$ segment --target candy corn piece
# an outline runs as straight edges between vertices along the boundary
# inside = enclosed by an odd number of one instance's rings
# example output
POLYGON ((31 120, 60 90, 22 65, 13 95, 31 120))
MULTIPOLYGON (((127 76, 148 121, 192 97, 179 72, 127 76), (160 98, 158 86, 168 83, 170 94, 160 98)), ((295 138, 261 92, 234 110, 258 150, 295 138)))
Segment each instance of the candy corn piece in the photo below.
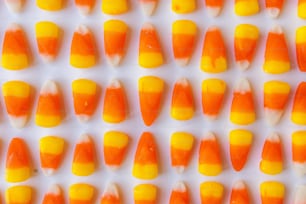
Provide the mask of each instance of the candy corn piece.
POLYGON ((29 66, 30 62, 30 57, 29 46, 25 35, 24 32, 21 27, 17 24, 13 23, 6 29, 3 42, 2 53, 2 67, 9 70, 20 70, 25 68, 29 66))
POLYGON ((7 7, 10 11, 18 13, 19 11, 20 13, 23 8, 25 0, 6 0, 4 1, 7 7))
POLYGON ((120 166, 123 161, 125 157, 126 152, 129 140, 129 139, 128 135, 122 132, 116 131, 110 131, 105 133, 103 145, 104 145, 103 149, 104 153, 104 160, 106 165, 112 169, 116 169, 120 166))
POLYGON ((296 31, 296 53, 299 70, 303 72, 306 72, 306 40, 304 36, 306 36, 306 26, 301 26, 303 27, 299 27, 296 31))
POLYGON ((248 80, 246 79, 241 79, 236 85, 234 89, 233 99, 232 101, 230 117, 231 122, 235 124, 242 125, 247 125, 253 123, 255 120, 255 110, 252 91, 248 80))
POLYGON ((302 175, 306 174, 306 131, 297 131, 292 134, 292 155, 293 167, 296 172, 300 175, 302 175))
POLYGON ((95 2, 95 0, 75 0, 75 4, 80 13, 84 15, 88 15, 92 10, 94 6, 95 2))
POLYGON ((149 184, 140 184, 134 187, 134 204, 155 204, 157 200, 157 188, 155 185, 149 184))
POLYGON ((10 124, 14 127, 16 128, 20 128, 24 127, 27 122, 30 113, 31 105, 31 89, 30 85, 25 82, 21 81, 8 81, 2 85, 2 90, 6 107, 7 112, 10 120, 10 124))
POLYGON ((236 15, 241 16, 248 16, 256 14, 259 12, 259 5, 258 0, 235 0, 235 11, 236 15))
POLYGON ((154 12, 157 6, 158 2, 158 0, 139 0, 140 4, 141 7, 144 14, 144 15, 149 16, 151 16, 154 12))
POLYGON ((31 204, 33 200, 33 191, 31 187, 29 186, 14 186, 7 188, 5 194, 5 203, 8 204, 31 204))
POLYGON ((157 152, 157 148, 154 137, 153 136, 150 132, 144 132, 139 139, 137 149, 135 155, 133 168, 132 173, 135 178, 141 179, 145 179, 147 180, 156 178, 158 175, 158 163, 157 152))
POLYGON ((171 116, 173 119, 180 120, 188 120, 192 118, 194 114, 194 101, 191 86, 186 78, 182 78, 178 80, 177 80, 174 87, 172 95, 171 112, 171 116))
POLYGON ((299 17, 303 19, 306 19, 306 1, 304 0, 298 0, 298 11, 297 9, 298 17, 299 17))
POLYGON ((59 125, 61 122, 63 117, 62 108, 63 110, 62 105, 60 93, 57 86, 54 81, 49 80, 44 83, 41 89, 36 112, 36 116, 35 121, 36 125, 43 127, 53 127, 59 125))
POLYGON ((184 14, 193 12, 196 8, 196 1, 194 0, 172 0, 172 11, 179 14, 184 14))
POLYGON ((113 183, 111 183, 107 185, 104 191, 101 199, 100 204, 121 204, 121 203, 118 190, 116 185, 113 183))
POLYGON ((232 165, 234 169, 234 170, 239 171, 243 168, 248 158, 248 155, 252 144, 252 140, 253 136, 251 132, 247 130, 237 129, 236 130, 232 130, 229 135, 230 151, 230 156, 232 165))
POLYGON ((61 190, 59 186, 57 185, 52 185, 48 190, 44 196, 42 203, 43 204, 64 204, 64 198, 61 190))
POLYGON ((292 204, 302 204, 306 203, 306 186, 304 185, 299 185, 298 187, 297 185, 295 192, 292 204))
POLYGON ((202 52, 201 63, 201 67, 202 71, 210 73, 218 73, 223 72, 227 70, 227 60, 225 44, 221 33, 218 27, 210 27, 207 31, 204 39, 202 52))
POLYGON ((127 12, 129 8, 128 5, 128 1, 126 0, 103 0, 102 3, 102 11, 106 14, 113 15, 117 15, 122 14, 127 12))
POLYGON ((290 86, 288 83, 279 81, 269 81, 264 84, 264 104, 265 116, 267 121, 269 125, 274 125, 278 123, 282 115, 288 100, 290 91, 290 86))
POLYGON ((200 188, 201 204, 222 204, 223 195, 224 193, 224 188, 222 184, 218 182, 214 182, 209 181, 201 183, 200 188))
POLYGON ((283 7, 284 1, 285 0, 266 0, 265 3, 266 9, 269 15, 273 18, 277 18, 279 15, 283 7))
POLYGON ((178 20, 173 23, 172 28, 172 47, 175 60, 178 65, 183 66, 187 65, 193 53, 194 46, 195 44, 197 31, 197 27, 196 25, 193 21, 189 20, 178 20))
POLYGON ((260 170, 264 173, 273 175, 281 173, 283 169, 283 160, 281 143, 280 138, 276 133, 274 133, 268 137, 265 142, 264 145, 262 152, 262 159, 260 163, 260 170))
POLYGON ((72 87, 74 106, 74 110, 76 115, 80 122, 87 122, 94 113, 96 109, 97 104, 99 95, 98 92, 99 87, 97 85, 94 81, 86 79, 77 79, 72 82, 72 87))
POLYGON ((69 204, 92 204, 93 202, 94 193, 95 189, 93 185, 82 183, 76 183, 78 184, 74 184, 69 187, 69 204))
POLYGON ((70 56, 70 63, 73 67, 80 68, 89 68, 95 65, 96 63, 96 48, 94 37, 89 28, 84 25, 79 25, 76 29, 73 35, 73 38, 71 43, 70 56))
POLYGON ((162 65, 164 62, 161 45, 156 30, 153 25, 149 23, 145 23, 142 27, 140 34, 139 49, 139 56, 138 61, 140 66, 146 68, 155 68, 162 65))
POLYGON ((60 29, 55 23, 48 21, 43 21, 36 23, 35 27, 36 39, 38 47, 38 50, 40 55, 45 62, 49 62, 54 60, 58 52, 58 47, 60 35, 60 29))
POLYGON ((110 123, 119 123, 125 120, 127 116, 127 105, 125 93, 124 89, 120 82, 117 80, 113 80, 109 85, 106 90, 104 101, 103 114, 103 120, 110 123))
POLYGON ((264 70, 266 73, 275 74, 279 74, 290 71, 290 62, 288 49, 286 41, 285 36, 281 27, 280 26, 276 26, 269 32, 268 37, 266 43, 265 57, 265 61, 263 66, 264 70))
POLYGON ((230 199, 230 204, 249 204, 250 202, 250 200, 247 188, 244 182, 243 181, 239 181, 235 183, 234 184, 232 188, 230 199))
POLYGON ((118 66, 120 63, 125 53, 125 47, 128 29, 127 25, 122 21, 118 20, 109 20, 104 23, 104 47, 108 63, 113 66, 118 66))
POLYGON ((53 1, 45 0, 36 0, 36 5, 41 9, 48 11, 57 11, 63 9, 64 5, 64 4, 63 0, 51 0, 53 1))
POLYGON ((171 165, 176 169, 178 173, 182 173, 184 170, 188 165, 191 157, 193 144, 194 142, 194 136, 191 134, 184 132, 176 132, 172 134, 170 143, 171 159, 171 165))
POLYGON ((206 6, 208 12, 211 16, 215 17, 219 15, 222 9, 223 5, 223 0, 205 0, 206 6))
POLYGON ((296 124, 302 125, 306 125, 306 86, 306 82, 301 82, 298 87, 295 94, 293 106, 292 111, 291 120, 296 124))
POLYGON ((222 162, 220 148, 216 137, 213 133, 209 132, 204 137, 201 142, 199 151, 198 170, 201 174, 208 176, 215 176, 219 175, 222 171, 222 162))
POLYGON ((39 142, 40 156, 40 161, 42 170, 45 175, 51 175, 58 169, 61 164, 64 152, 65 142, 62 138, 54 136, 46 136, 42 138, 41 138, 39 142))
POLYGON ((144 122, 147 126, 149 126, 155 121, 159 114, 161 106, 162 98, 164 90, 164 81, 161 79, 155 76, 144 76, 139 79, 138 84, 139 99, 140 107, 142 118, 144 122))
POLYGON ((8 149, 6 157, 6 159, 5 180, 8 182, 21 182, 27 180, 31 175, 31 163, 28 151, 28 149, 23 139, 19 138, 13 138, 10 143, 8 149))
POLYGON ((253 59, 256 49, 259 36, 259 30, 256 26, 249 24, 241 24, 236 27, 235 32, 234 42, 235 60, 238 66, 241 70, 245 70, 248 69, 253 59))
POLYGON ((285 191, 285 187, 282 183, 274 181, 267 181, 260 184, 260 188, 261 200, 262 204, 282 204, 284 199, 285 191))
POLYGON ((88 134, 83 134, 79 139, 74 150, 74 153, 72 165, 72 172, 74 175, 81 176, 87 176, 92 174, 95 170, 95 150, 94 143, 88 134))
POLYGON ((223 80, 217 79, 207 79, 202 82, 202 106, 203 114, 212 120, 216 119, 219 113, 222 106, 225 92, 226 88, 226 84, 223 80))
POLYGON ((169 204, 188 204, 190 203, 189 194, 187 190, 187 189, 186 185, 182 182, 178 182, 172 189, 172 192, 171 192, 169 204))

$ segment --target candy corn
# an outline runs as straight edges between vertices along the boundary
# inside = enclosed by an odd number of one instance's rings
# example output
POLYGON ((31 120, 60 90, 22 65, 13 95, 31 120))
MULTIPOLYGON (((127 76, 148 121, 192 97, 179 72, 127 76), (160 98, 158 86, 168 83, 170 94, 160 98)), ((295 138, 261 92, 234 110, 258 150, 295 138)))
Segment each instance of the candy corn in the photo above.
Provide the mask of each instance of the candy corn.
POLYGON ((223 5, 223 0, 205 0, 207 10, 210 15, 214 17, 218 16, 222 9, 223 5))
POLYGON ((266 0, 265 3, 266 9, 268 13, 271 17, 276 18, 278 17, 282 9, 284 2, 284 0, 266 0))
POLYGON ((90 13, 94 6, 95 2, 95 0, 75 0, 75 4, 80 13, 84 15, 88 15, 90 13))
POLYGON ((305 72, 306 70, 306 40, 304 36, 306 35, 306 26, 301 26, 303 27, 299 27, 296 31, 296 40, 295 38, 296 46, 296 53, 298 66, 300 70, 300 71, 305 72))
POLYGON ((227 60, 225 44, 221 33, 218 27, 210 27, 207 31, 204 39, 202 52, 201 63, 201 67, 202 71, 210 73, 218 73, 223 72, 227 70, 227 60))
POLYGON ((104 47, 108 63, 113 66, 118 66, 120 63, 125 53, 125 47, 127 36, 128 28, 126 24, 122 21, 118 20, 109 20, 104 23, 104 47))
POLYGON ((73 67, 80 68, 89 68, 95 65, 96 63, 96 48, 94 37, 89 28, 84 25, 79 25, 76 29, 73 35, 70 52, 70 63, 73 67))
POLYGON ((253 60, 256 49, 259 36, 259 30, 256 26, 249 24, 241 24, 236 27, 235 32, 234 42, 235 60, 238 66, 241 70, 244 70, 248 69, 253 60))
POLYGON ((5 196, 5 203, 8 204, 31 204, 33 201, 33 191, 32 187, 28 186, 23 186, 19 185, 21 186, 13 186, 6 189, 5 196))
POLYGON ((31 175, 31 162, 27 147, 23 139, 19 138, 13 138, 10 142, 7 152, 6 159, 5 180, 8 182, 21 182, 27 180, 31 175))
POLYGON ((124 89, 120 82, 117 80, 113 80, 109 85, 106 90, 104 101, 103 114, 103 120, 110 123, 117 123, 121 122, 125 120, 127 116, 127 105, 125 93, 124 89))
POLYGON ((149 184, 140 184, 134 187, 134 204, 155 204, 157 199, 157 188, 155 185, 149 184))
POLYGON ((35 120, 36 125, 43 127, 53 127, 58 125, 61 123, 63 116, 63 109, 62 105, 61 98, 58 88, 54 81, 48 80, 43 85, 40 91, 40 95, 38 101, 35 120))
POLYGON ((42 21, 37 23, 36 23, 35 27, 36 39, 38 47, 38 50, 40 55, 45 62, 49 62, 54 60, 57 55, 60 35, 60 29, 55 23, 48 21, 42 21))
POLYGON ((64 5, 64 4, 63 0, 54 0, 50 1, 46 0, 36 0, 36 5, 41 9, 49 11, 57 11, 63 9, 64 5))
POLYGON ((95 170, 95 150, 94 143, 88 134, 83 134, 79 139, 74 150, 74 153, 72 165, 72 173, 78 176, 87 176, 92 174, 95 170))
POLYGON ((2 53, 2 67, 9 70, 20 70, 25 68, 29 66, 30 62, 30 57, 29 46, 26 37, 22 28, 17 24, 13 23, 6 29, 3 42, 2 53))
POLYGON ((57 185, 52 185, 48 190, 44 196, 42 203, 43 204, 64 204, 64 198, 61 190, 59 186, 57 185))
POLYGON ((235 183, 234 184, 232 188, 230 199, 230 204, 249 204, 250 202, 250 200, 247 188, 244 182, 243 181, 239 181, 235 183))
POLYGON ((94 113, 96 109, 97 104, 99 95, 98 92, 99 87, 98 86, 94 81, 87 79, 77 79, 72 82, 72 87, 74 106, 74 111, 76 115, 80 122, 87 122, 94 113))
POLYGON ((159 40, 158 35, 153 25, 149 23, 145 23, 142 27, 140 34, 139 49, 139 56, 138 61, 140 66, 146 68, 155 68, 162 65, 164 62, 161 45, 160 44, 159 40))
POLYGON ((103 149, 104 157, 105 164, 112 169, 115 169, 119 167, 123 161, 125 157, 126 152, 129 140, 129 137, 125 133, 117 131, 109 131, 104 134, 104 140, 103 145, 104 145, 103 149))
POLYGON ((178 173, 182 173, 184 170, 188 165, 191 157, 193 144, 194 142, 194 136, 191 134, 184 132, 176 132, 172 134, 170 143, 171 159, 171 165, 176 169, 178 173))
POLYGON ((218 182, 214 182, 209 181, 201 183, 200 188, 201 204, 221 204, 222 202, 224 190, 224 188, 222 184, 218 182))
POLYGON ((301 82, 298 87, 295 94, 292 111, 291 120, 296 124, 302 125, 306 125, 306 86, 306 82, 301 82))
POLYGON ((63 157, 65 144, 65 140, 59 137, 55 136, 46 136, 42 138, 41 138, 39 142, 40 160, 42 170, 45 175, 51 175, 58 169, 61 164, 61 162, 63 157))
POLYGON ((138 84, 139 99, 140 107, 142 118, 144 122, 147 126, 149 126, 155 121, 159 114, 161 106, 162 98, 164 90, 164 81, 161 79, 157 77, 153 76, 144 76, 139 79, 138 84))
POLYGON ((285 186, 281 183, 276 181, 267 181, 260 184, 260 188, 261 200, 262 204, 282 204, 284 199, 285 190, 285 186))
POLYGON ((189 194, 187 190, 186 185, 182 182, 178 182, 172 189, 171 195, 170 198, 169 204, 188 204, 190 203, 189 194))
POLYGON ((111 184, 108 184, 104 191, 101 199, 100 204, 121 204, 121 203, 118 190, 116 185, 113 183, 109 183, 111 184))
POLYGON ((6 109, 10 120, 10 124, 14 127, 16 128, 20 128, 24 127, 27 122, 30 113, 31 105, 31 88, 29 84, 25 82, 21 81, 8 81, 2 85, 2 90, 4 98, 6 109))
POLYGON ((265 72, 273 74, 280 74, 286 72, 290 70, 290 62, 288 49, 286 41, 285 36, 281 27, 280 26, 276 26, 269 32, 268 37, 266 43, 265 57, 265 61, 263 67, 265 72))
POLYGON ((304 185, 299 185, 298 187, 297 185, 295 192, 292 204, 302 204, 306 203, 306 186, 304 185))
POLYGON ((193 53, 193 49, 195 44, 197 31, 197 27, 195 23, 193 21, 189 20, 178 20, 173 23, 172 28, 172 47, 175 60, 178 65, 183 66, 187 65, 193 53))
POLYGON ((264 84, 264 104, 265 116, 268 123, 268 124, 273 125, 277 124, 282 116, 282 115, 287 103, 290 91, 290 86, 288 83, 279 81, 269 81, 264 84))
POLYGON ((225 92, 226 88, 226 84, 223 80, 217 79, 207 79, 202 82, 202 106, 203 114, 209 118, 210 119, 215 120, 218 115, 222 106, 225 92))
POLYGON ((201 142, 199 151, 198 170, 201 174, 208 176, 214 176, 219 175, 222 171, 222 162, 220 148, 216 137, 213 133, 209 132, 204 137, 201 142))
POLYGON ((139 139, 137 149, 135 155, 133 168, 132 172, 133 176, 139 179, 153 179, 157 177, 158 175, 158 163, 157 152, 157 148, 154 137, 153 136, 150 132, 144 132, 139 139))
POLYGON ((188 120, 192 118, 194 114, 194 101, 191 86, 186 78, 182 78, 178 80, 177 80, 174 86, 173 92, 172 95, 171 112, 171 116, 173 119, 180 120, 188 120))
POLYGON ((259 12, 259 5, 258 0, 235 0, 235 11, 236 15, 241 16, 248 16, 253 15, 259 12))
POLYGON ((7 7, 10 11, 18 13, 19 11, 20 13, 23 8, 25 0, 6 0, 4 1, 7 7))
POLYGON ((306 173, 306 131, 297 131, 292 134, 292 155, 293 167, 296 172, 300 175, 302 175, 306 173))
POLYGON ((242 80, 238 81, 234 88, 234 92, 233 97, 231 108, 230 119, 232 123, 240 125, 247 125, 253 123, 255 120, 255 110, 252 91, 248 80, 246 79, 240 79, 242 80))
POLYGON ((106 14, 113 15, 117 15, 122 14, 127 12, 129 8, 128 5, 128 1, 126 0, 103 0, 102 3, 102 11, 106 14))
POLYGON ((298 16, 299 17, 303 19, 306 19, 306 1, 304 0, 298 0, 298 8, 297 12, 298 16))
POLYGON ((237 129, 236 130, 232 130, 229 135, 230 150, 230 154, 231 162, 233 167, 236 171, 240 171, 244 166, 248 158, 248 155, 252 144, 252 140, 253 136, 251 132, 247 130, 237 129))
POLYGON ((263 147, 262 154, 262 159, 260 163, 260 170, 264 173, 273 175, 281 173, 283 169, 283 160, 281 143, 280 138, 277 133, 272 133, 266 140, 263 147))
POLYGON ((154 12, 157 6, 158 2, 158 0, 139 0, 141 8, 142 8, 143 13, 147 16, 151 16, 154 12))
POLYGON ((180 0, 172 0, 172 11, 179 14, 184 14, 193 12, 196 8, 196 1, 194 0, 186 0, 188 1, 180 0))
POLYGON ((72 204, 81 204, 79 203, 86 204, 92 204, 93 202, 94 193, 95 189, 93 185, 82 183, 76 183, 78 184, 74 184, 69 187, 69 203, 72 204))

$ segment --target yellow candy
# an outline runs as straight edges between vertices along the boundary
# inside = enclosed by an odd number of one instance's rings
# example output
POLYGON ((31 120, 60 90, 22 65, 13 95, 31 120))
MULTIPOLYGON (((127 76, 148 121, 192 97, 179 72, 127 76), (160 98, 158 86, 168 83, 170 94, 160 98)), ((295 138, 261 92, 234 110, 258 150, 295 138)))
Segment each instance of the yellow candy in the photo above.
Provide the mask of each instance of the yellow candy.
POLYGON ((306 19, 306 1, 304 0, 299 0, 298 5, 298 12, 297 10, 298 14, 298 18, 299 17, 303 19, 306 19))
POLYGON ((134 199, 135 203, 147 203, 154 203, 156 202, 157 194, 157 188, 155 185, 147 184, 141 184, 134 187, 134 199))
POLYGON ((259 7, 258 0, 235 0, 235 13, 240 16, 246 16, 253 15, 259 12, 259 7))
POLYGON ((214 202, 215 203, 222 203, 222 199, 224 191, 224 188, 222 184, 217 182, 204 182, 202 183, 201 183, 200 187, 201 203, 206 204, 211 203, 213 200, 214 202))
POLYGON ((5 203, 8 204, 28 204, 32 203, 32 188, 28 186, 12 186, 14 187, 10 187, 6 190, 5 197, 5 203))
POLYGON ((127 0, 103 0, 102 3, 102 11, 106 14, 115 15, 124 13, 128 11, 128 4, 127 0))
POLYGON ((196 4, 195 0, 172 0, 172 11, 173 11, 180 14, 188 13, 193 12, 196 8, 196 4))
POLYGON ((280 201, 276 203, 283 203, 283 200, 285 192, 285 187, 282 183, 274 181, 267 181, 260 184, 260 191, 262 202, 262 204, 265 204, 274 203, 270 201, 276 200, 280 201))
POLYGON ((44 10, 51 11, 57 11, 62 9, 63 7, 63 0, 37 0, 36 3, 39 8, 44 10))
POLYGON ((79 184, 74 184, 70 186, 69 191, 69 199, 70 203, 91 203, 93 199, 95 190, 93 186, 88 184, 82 183, 77 183, 79 184))

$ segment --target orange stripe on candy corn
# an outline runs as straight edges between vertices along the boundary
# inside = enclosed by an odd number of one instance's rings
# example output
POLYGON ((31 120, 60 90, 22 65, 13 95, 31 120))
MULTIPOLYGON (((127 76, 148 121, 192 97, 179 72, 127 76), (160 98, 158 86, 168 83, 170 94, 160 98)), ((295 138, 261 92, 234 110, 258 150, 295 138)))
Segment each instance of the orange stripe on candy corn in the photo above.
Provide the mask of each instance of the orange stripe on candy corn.
POLYGON ((59 186, 57 185, 52 185, 48 190, 44 196, 42 203, 43 204, 64 204, 64 198, 61 190, 59 186))
POLYGON ((223 0, 205 0, 206 6, 207 9, 209 14, 214 17, 218 16, 222 9, 224 3, 223 0))
POLYGON ((101 199, 100 204, 121 204, 121 203, 117 186, 113 183, 111 183, 107 185, 104 191, 101 199))
POLYGON ((265 3, 266 8, 270 16, 274 18, 278 17, 283 7, 284 1, 285 0, 266 0, 265 3))
POLYGON ((235 182, 232 188, 230 199, 230 204, 249 204, 250 202, 250 200, 248 190, 246 184, 242 181, 238 181, 236 182, 235 182))
POLYGON ((78 9, 79 10, 81 14, 86 15, 88 15, 90 13, 94 6, 95 2, 95 0, 75 0, 75 4, 78 9))
POLYGON ((301 82, 298 87, 295 94, 292 111, 291 119, 293 123, 301 125, 305 125, 306 123, 306 82, 301 82))
POLYGON ((306 131, 297 131, 292 134, 292 155, 293 167, 296 172, 300 175, 302 175, 306 173, 306 131))
POLYGON ((170 197, 169 204, 189 204, 190 202, 189 194, 186 186, 183 182, 179 182, 175 184, 175 185, 172 189, 172 191, 170 197))
POLYGON ((296 51, 298 66, 300 70, 300 71, 305 72, 306 70, 306 41, 305 37, 306 33, 306 26, 301 26, 303 27, 299 27, 296 31, 296 37, 295 41, 296 45, 296 51))
POLYGON ((139 0, 143 13, 147 16, 151 16, 154 12, 157 6, 158 2, 158 0, 139 0))

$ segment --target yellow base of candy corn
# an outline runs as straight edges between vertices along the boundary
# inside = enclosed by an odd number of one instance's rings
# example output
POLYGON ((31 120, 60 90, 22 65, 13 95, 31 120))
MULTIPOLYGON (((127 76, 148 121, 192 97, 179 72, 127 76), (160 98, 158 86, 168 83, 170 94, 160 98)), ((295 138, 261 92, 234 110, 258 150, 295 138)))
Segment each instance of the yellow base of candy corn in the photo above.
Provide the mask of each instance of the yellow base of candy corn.
POLYGON ((128 7, 127 0, 104 0, 102 3, 102 11, 106 14, 114 15, 119 14, 120 14, 124 13, 128 11, 128 7))
POLYGON ((219 175, 222 171, 222 166, 217 164, 200 164, 198 168, 198 171, 202 174, 208 176, 214 176, 219 175))
POLYGON ((306 3, 301 3, 300 5, 299 3, 298 10, 298 17, 303 18, 301 19, 306 19, 306 3))
POLYGON ((94 163, 86 163, 88 164, 76 163, 74 162, 72 165, 72 172, 74 175, 81 176, 87 176, 91 174, 95 171, 95 167, 94 163))
POLYGON ((37 113, 35 120, 36 125, 43 127, 53 127, 59 125, 61 122, 61 117, 59 116, 52 116, 38 115, 37 113))
POLYGON ((155 186, 150 184, 138 184, 134 189, 134 200, 137 201, 139 200, 144 201, 148 201, 148 202, 156 200, 156 198, 157 190, 155 186))
POLYGON ((27 180, 30 176, 30 168, 24 167, 25 168, 11 169, 6 169, 5 176, 6 181, 9 182, 21 182, 27 180))
POLYGON ((210 57, 205 57, 204 55, 201 60, 201 70, 205 72, 212 73, 218 73, 223 72, 227 70, 227 62, 225 58, 221 57, 215 60, 214 65, 210 57))
POLYGON ((194 0, 184 1, 176 0, 172 0, 172 9, 175 13, 182 14, 189 13, 194 11, 196 7, 195 1, 194 0))
POLYGON ((246 16, 253 15, 259 12, 259 7, 258 2, 257 0, 254 0, 250 1, 245 1, 237 2, 235 5, 235 13, 240 16, 246 16))
POLYGON ((37 0, 37 6, 42 9, 45 10, 52 11, 56 11, 62 9, 63 5, 62 4, 62 0, 55 0, 51 1, 41 0, 37 0))
POLYGON ((261 171, 267 174, 273 175, 281 173, 283 169, 283 165, 282 162, 272 162, 264 160, 263 159, 260 163, 260 167, 261 171))
POLYGON ((194 110, 191 108, 171 108, 171 117, 177 120, 188 120, 192 118, 194 114, 194 110))
POLYGON ((112 115, 103 114, 103 119, 105 122, 114 123, 118 123, 123 121, 125 119, 121 117, 115 117, 112 115))
POLYGON ((86 204, 86 201, 90 202, 94 194, 94 190, 93 186, 86 184, 81 183, 79 184, 74 184, 70 186, 69 191, 69 199, 71 200, 75 200, 84 201, 86 204))
POLYGON ((95 65, 96 64, 96 60, 94 56, 82 56, 73 54, 73 55, 70 56, 70 64, 75 67, 78 68, 89 68, 95 65))
POLYGON ((31 187, 25 186, 12 186, 14 187, 9 187, 6 191, 5 195, 5 199, 6 203, 10 204, 11 203, 31 203, 32 197, 32 191, 31 187))
POLYGON ((163 63, 163 57, 161 53, 141 53, 139 56, 139 65, 145 68, 154 68, 162 65, 163 63))
POLYGON ((286 72, 288 72, 290 69, 290 63, 288 62, 284 62, 276 61, 270 60, 272 61, 267 61, 265 62, 263 68, 264 66, 264 70, 266 73, 275 74, 280 74, 286 72))
POLYGON ((291 118, 292 122, 296 123, 294 124, 302 125, 306 125, 306 113, 298 112, 293 112, 291 118))
POLYGON ((24 54, 3 54, 2 57, 2 67, 9 70, 18 70, 26 68, 29 65, 28 56, 24 54))
POLYGON ((255 120, 255 113, 245 113, 231 112, 230 117, 231 122, 238 125, 247 125, 253 123, 255 120))
POLYGON ((132 173, 135 178, 142 179, 153 179, 157 177, 158 175, 158 168, 156 164, 144 165, 134 164, 132 173))

